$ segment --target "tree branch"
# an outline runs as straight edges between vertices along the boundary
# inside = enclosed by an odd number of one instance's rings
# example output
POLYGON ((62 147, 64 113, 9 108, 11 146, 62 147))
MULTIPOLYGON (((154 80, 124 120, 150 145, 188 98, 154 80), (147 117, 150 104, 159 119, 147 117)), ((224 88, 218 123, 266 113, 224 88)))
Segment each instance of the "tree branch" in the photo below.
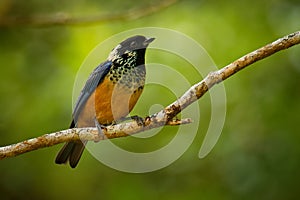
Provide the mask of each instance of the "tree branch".
POLYGON ((252 52, 242 57, 221 69, 210 73, 200 82, 191 87, 184 95, 161 111, 145 118, 142 125, 134 121, 108 126, 102 129, 103 135, 98 134, 97 128, 79 128, 69 129, 45 135, 15 144, 9 145, 4 147, 0 147, 0 159, 16 156, 21 154, 41 148, 50 146, 69 141, 75 141, 80 139, 84 140, 97 141, 116 138, 123 137, 166 125, 178 125, 191 123, 191 119, 173 120, 174 117, 184 109, 202 96, 212 87, 216 84, 228 78, 237 72, 252 64, 277 52, 288 48, 300 43, 300 31, 288 35, 252 52))
POLYGON ((159 2, 154 5, 147 5, 147 7, 143 7, 139 8, 131 9, 125 12, 110 14, 102 14, 91 16, 80 17, 76 17, 72 16, 67 13, 62 12, 52 15, 45 16, 45 15, 28 16, 24 16, 8 17, 0 18, 0 27, 5 27, 28 26, 35 26, 42 27, 40 26, 69 25, 86 25, 95 24, 113 21, 124 21, 137 19, 151 14, 168 7, 172 5, 178 1, 176 0, 164 0, 159 2))
MULTIPOLYGON (((95 141, 96 142, 106 139, 110 139, 128 136, 133 134, 154 128, 162 126, 160 123, 152 123, 147 126, 140 125, 134 121, 126 123, 108 126, 102 129, 103 135, 100 135, 97 128, 93 127, 87 128, 76 128, 64 130, 56 132, 50 134, 46 134, 39 137, 30 139, 14 144, 3 147, 0 147, 0 160, 8 157, 12 157, 28 152, 42 148, 52 146, 60 143, 72 141, 83 140, 95 141)), ((189 118, 185 119, 179 120, 171 120, 166 124, 173 126, 191 123, 193 121, 189 118)), ((150 122, 146 119, 146 123, 150 122)))

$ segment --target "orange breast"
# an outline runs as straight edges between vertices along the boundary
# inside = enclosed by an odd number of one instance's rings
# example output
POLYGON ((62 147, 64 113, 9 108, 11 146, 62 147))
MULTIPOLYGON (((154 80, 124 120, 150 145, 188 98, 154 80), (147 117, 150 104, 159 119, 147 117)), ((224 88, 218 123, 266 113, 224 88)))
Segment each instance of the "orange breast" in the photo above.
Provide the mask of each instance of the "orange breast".
POLYGON ((131 89, 119 83, 115 84, 107 78, 105 78, 88 100, 78 119, 77 126, 80 127, 90 126, 94 126, 95 115, 99 123, 104 125, 109 124, 120 119, 121 118, 126 117, 135 105, 142 92, 142 88, 138 89, 131 89))

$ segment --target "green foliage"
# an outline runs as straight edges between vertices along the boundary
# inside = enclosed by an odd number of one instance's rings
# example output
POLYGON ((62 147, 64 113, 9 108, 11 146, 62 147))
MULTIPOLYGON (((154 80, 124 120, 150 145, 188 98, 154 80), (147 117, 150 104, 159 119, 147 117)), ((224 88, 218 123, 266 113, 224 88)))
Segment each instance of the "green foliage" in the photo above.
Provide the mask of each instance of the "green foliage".
MULTIPOLYGON (((216 146, 208 156, 201 160, 197 157, 210 117, 210 104, 208 95, 200 100, 201 120, 199 131, 192 145, 182 157, 166 168, 146 174, 130 174, 116 171, 100 163, 86 152, 75 171, 66 166, 54 165, 54 159, 60 145, 0 161, 1 180, 0 185, 0 199, 36 198, 51 199, 151 199, 155 198, 162 199, 297 199, 300 195, 298 187, 300 160, 299 134, 300 90, 300 49, 299 45, 255 64, 225 81, 227 100, 227 115, 224 130, 216 146)), ((59 26, 38 28, 30 27, 0 28, 0 61, 1 65, 0 82, 0 126, 1 146, 44 134, 67 128, 71 120, 72 104, 72 91, 76 73, 87 54, 99 43, 114 34, 133 28, 149 26, 170 28, 185 33, 203 45, 220 68, 251 51, 286 34, 299 30, 300 2, 279 0, 265 1, 258 0, 226 1, 217 0, 209 1, 186 0, 151 15, 131 21, 116 21, 90 26, 59 26)), ((102 13, 110 14, 149 4, 148 1, 100 1, 71 1, 62 0, 59 4, 54 1, 19 1, 5 0, 0 3, 0 19, 6 16, 22 16, 63 12, 78 16, 86 16, 102 13)), ((113 142, 125 149, 142 152, 158 148, 169 142, 173 137, 168 128, 165 132, 145 140, 137 138, 128 138, 117 139, 113 142)), ((135 111, 141 116, 149 115, 147 105, 151 106, 156 100, 165 105, 175 101, 174 97, 162 88, 153 88, 149 85, 144 93, 151 92, 156 99, 142 99, 144 107, 135 111), (162 98, 162 94, 167 94, 167 98, 162 98)), ((170 64, 178 69, 186 62, 174 59, 170 64)), ((161 59, 163 55, 150 55, 151 60, 161 59)), ((195 84, 193 73, 189 73, 191 79, 195 84)))

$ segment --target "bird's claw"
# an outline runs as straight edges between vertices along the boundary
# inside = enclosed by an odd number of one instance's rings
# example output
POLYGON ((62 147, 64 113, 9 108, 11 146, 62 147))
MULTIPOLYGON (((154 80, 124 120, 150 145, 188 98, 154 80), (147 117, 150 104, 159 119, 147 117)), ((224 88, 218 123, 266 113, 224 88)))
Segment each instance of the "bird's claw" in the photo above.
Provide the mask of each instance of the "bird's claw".
POLYGON ((97 119, 96 117, 94 120, 96 128, 97 128, 99 137, 102 139, 106 137, 102 130, 102 128, 105 128, 105 126, 101 125, 97 119))
POLYGON ((139 125, 137 126, 144 126, 145 123, 144 118, 143 118, 139 116, 135 115, 136 116, 131 116, 130 118, 135 121, 137 121, 135 122, 139 125))

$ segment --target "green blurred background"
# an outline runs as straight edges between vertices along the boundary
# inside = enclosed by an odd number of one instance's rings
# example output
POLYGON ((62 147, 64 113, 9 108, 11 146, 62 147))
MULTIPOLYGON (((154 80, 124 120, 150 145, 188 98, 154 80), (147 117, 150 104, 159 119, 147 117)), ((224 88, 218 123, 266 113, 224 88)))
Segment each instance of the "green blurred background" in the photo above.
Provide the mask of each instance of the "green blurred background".
MULTIPOLYGON (((54 158, 61 145, 43 149, 0 161, 0 199, 155 199, 299 199, 300 135, 299 121, 300 105, 300 46, 296 46, 257 63, 237 74, 225 81, 227 100, 227 116, 222 134, 216 146, 208 156, 200 160, 197 155, 203 140, 203 128, 200 127, 194 142, 181 158, 168 167, 154 172, 142 174, 132 174, 120 172, 101 164, 86 151, 78 166, 75 170, 68 167, 55 165, 54 158)), ((1 65, 0 82, 0 133, 2 146, 67 128, 70 122, 72 109, 72 90, 77 71, 88 53, 98 44, 112 35, 129 29, 147 26, 170 28, 186 34, 202 44, 220 68, 237 58, 282 36, 300 29, 300 3, 296 0, 248 0, 232 1, 212 0, 208 1, 182 0, 169 7, 147 16, 132 20, 116 20, 92 25, 72 26, 48 26, 42 27, 26 26, 0 27, 0 61, 1 65)), ((133 8, 154 6, 162 1, 124 1, 112 0, 108 2, 103 0, 46 1, 32 0, 26 1, 0 0, 0 20, 5 22, 7 18, 18 16, 21 20, 24 16, 47 15, 62 12, 75 16, 91 16, 101 13, 110 15, 120 12, 126 12, 133 8)), ((206 96, 198 102, 202 110, 201 120, 208 121, 210 115, 209 98, 206 96)), ((172 134, 162 134, 152 142, 167 138, 172 138, 172 134)), ((125 145, 133 142, 126 137, 116 141, 125 145)), ((171 94, 169 99, 164 99, 166 104, 173 102, 174 98, 171 94)), ((147 148, 151 148, 151 143, 147 143, 147 148)), ((161 91, 156 91, 159 97, 161 91)), ((146 102, 151 100, 142 99, 146 102)))

